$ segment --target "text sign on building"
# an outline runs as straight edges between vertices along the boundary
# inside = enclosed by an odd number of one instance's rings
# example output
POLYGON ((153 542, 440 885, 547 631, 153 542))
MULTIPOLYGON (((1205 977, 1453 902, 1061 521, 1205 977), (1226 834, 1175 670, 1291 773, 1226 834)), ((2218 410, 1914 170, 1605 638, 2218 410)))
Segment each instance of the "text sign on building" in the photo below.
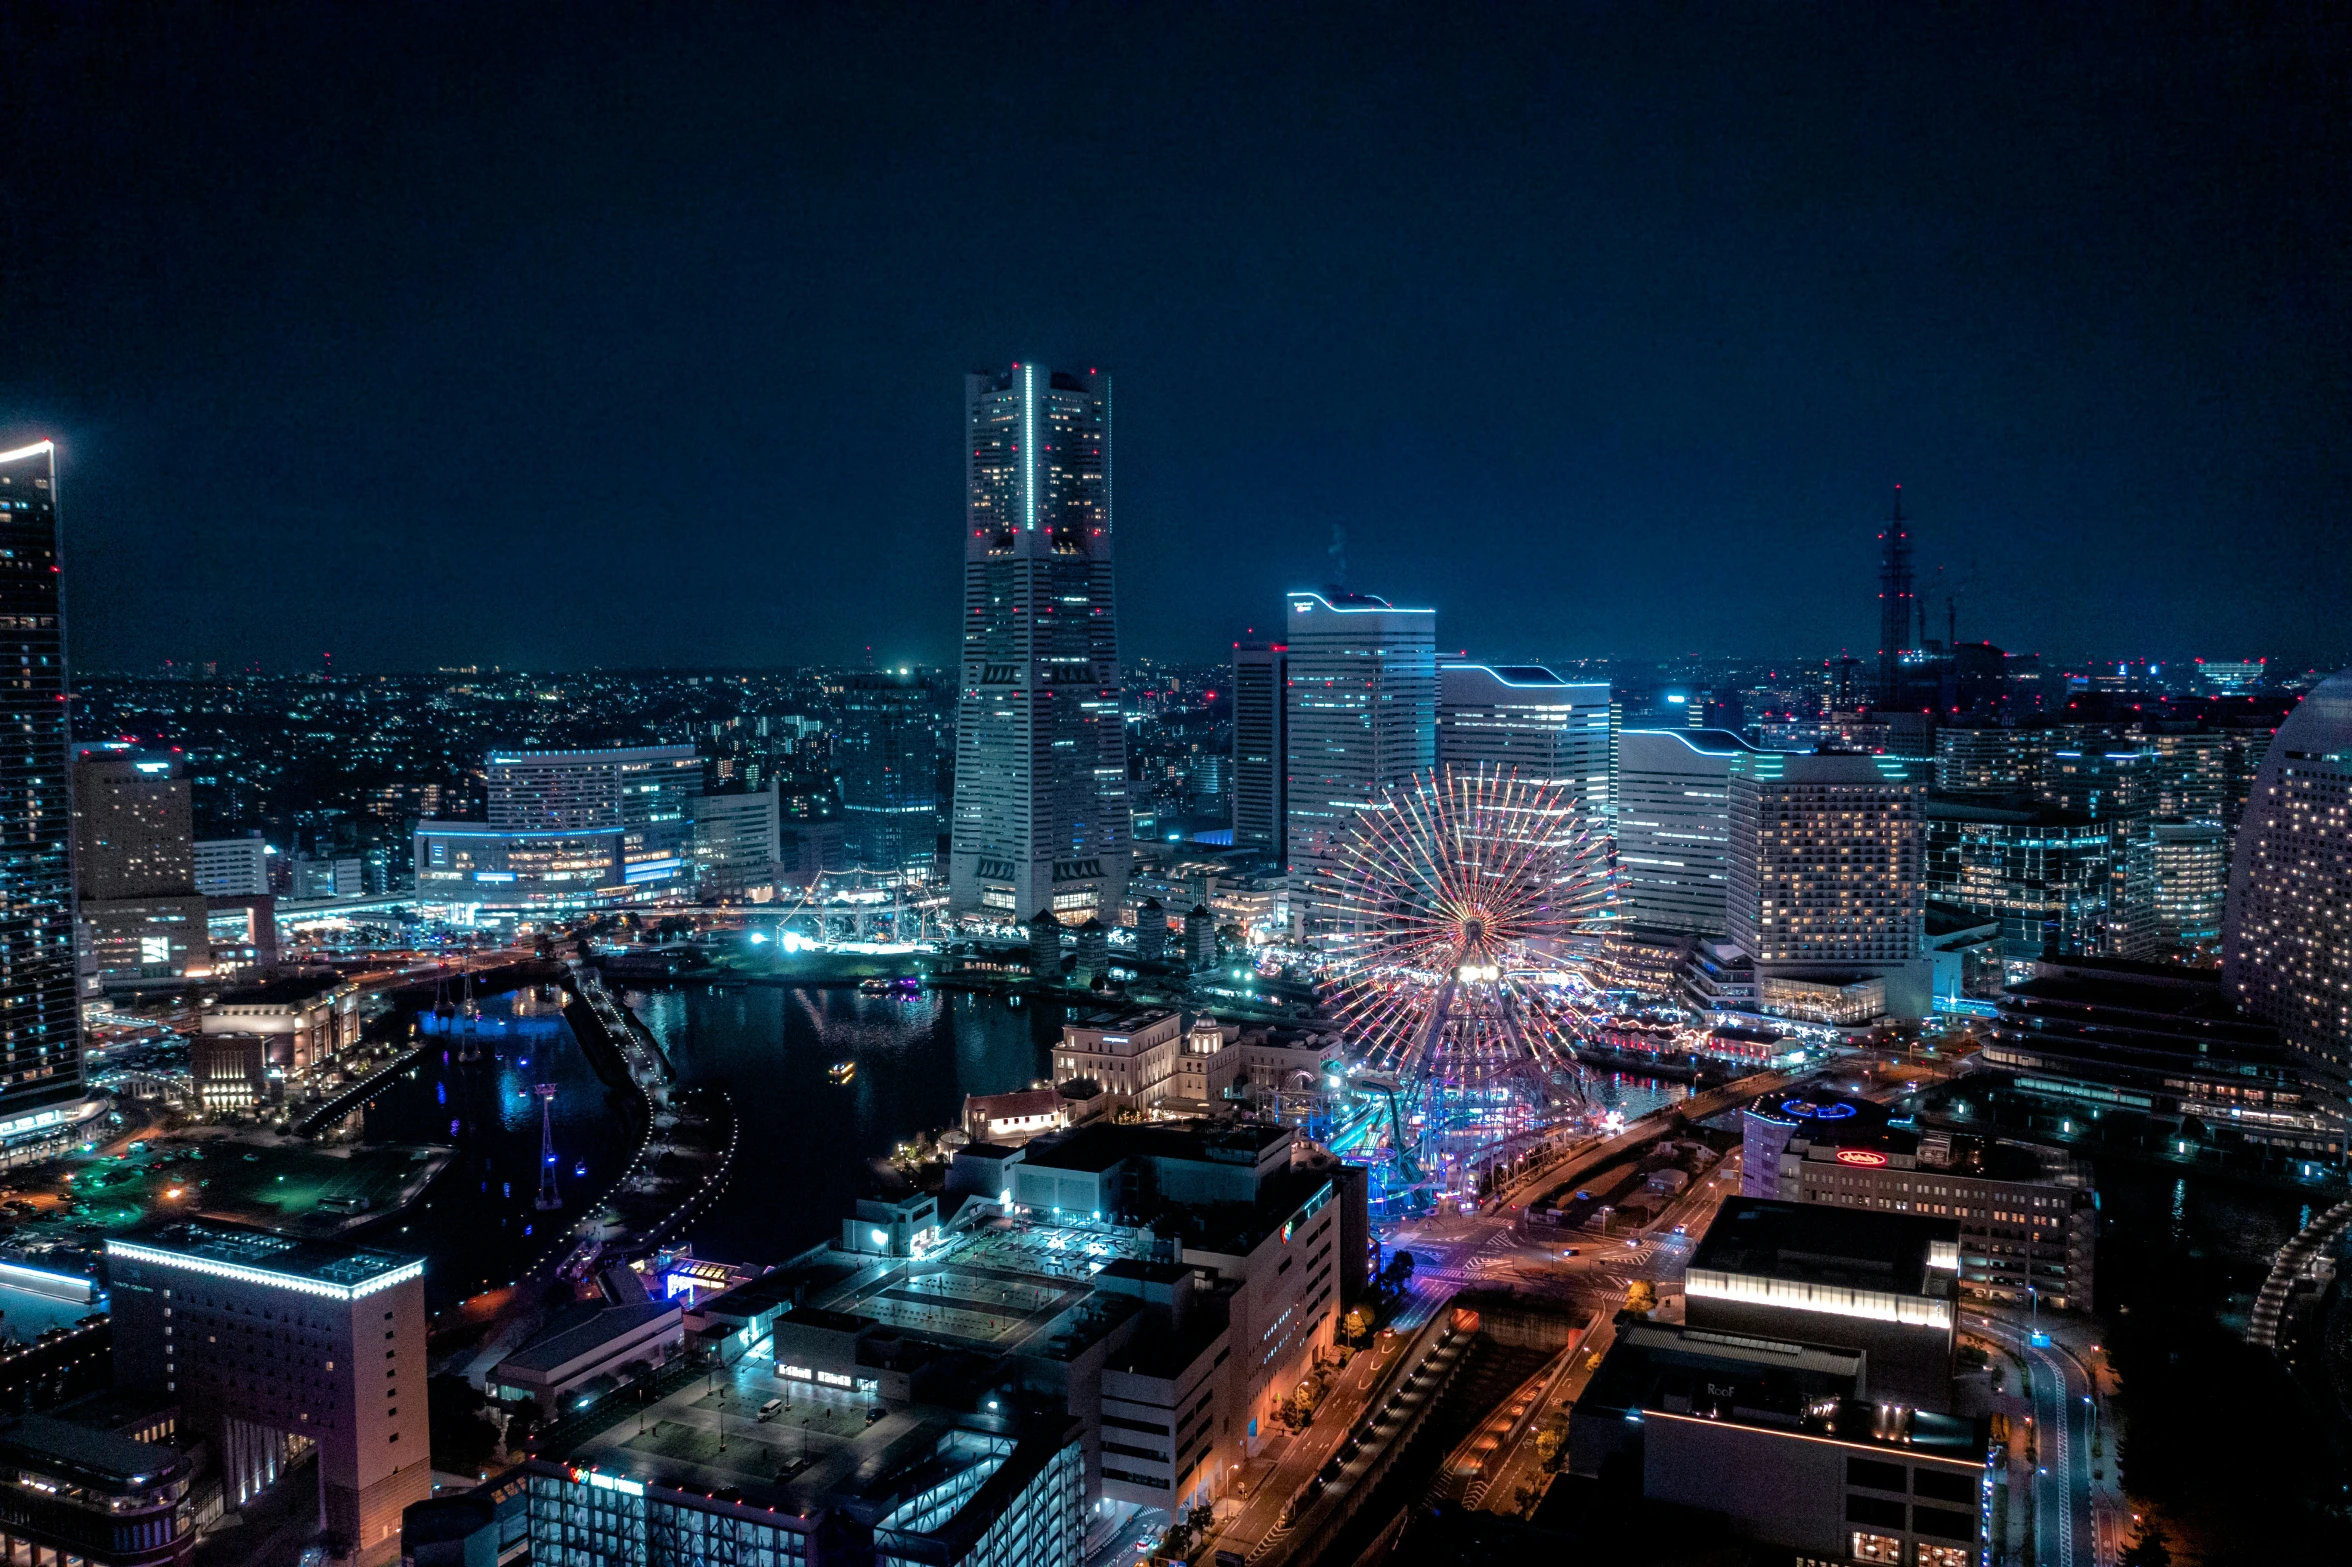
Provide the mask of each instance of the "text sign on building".
POLYGON ((1841 1149, 1835 1155, 1837 1162, 1849 1165, 1871 1167, 1879 1167, 1887 1165, 1889 1161, 1887 1155, 1874 1151, 1854 1149, 1841 1149))

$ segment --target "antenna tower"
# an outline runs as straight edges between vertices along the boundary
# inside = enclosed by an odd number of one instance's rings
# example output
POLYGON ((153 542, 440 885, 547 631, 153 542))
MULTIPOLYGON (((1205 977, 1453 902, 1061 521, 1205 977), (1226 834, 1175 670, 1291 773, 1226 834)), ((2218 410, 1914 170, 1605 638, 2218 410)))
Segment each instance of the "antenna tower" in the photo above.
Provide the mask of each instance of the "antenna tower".
POLYGON ((551 1106, 557 1090, 553 1083, 540 1083, 534 1088, 542 1106, 542 1142, 541 1179, 535 1206, 540 1212, 561 1208, 561 1199, 558 1193, 556 1155, 552 1144, 551 1106))

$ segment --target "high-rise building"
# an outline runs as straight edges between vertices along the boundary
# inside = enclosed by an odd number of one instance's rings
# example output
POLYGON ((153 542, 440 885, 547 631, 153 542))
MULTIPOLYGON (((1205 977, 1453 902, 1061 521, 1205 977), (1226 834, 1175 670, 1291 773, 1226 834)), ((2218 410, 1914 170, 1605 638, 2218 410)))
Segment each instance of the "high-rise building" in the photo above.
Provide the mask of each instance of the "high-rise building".
POLYGON ((1399 785, 1436 764, 1437 690, 1433 610, 1399 608, 1367 594, 1295 592, 1289 595, 1287 726, 1288 854, 1293 919, 1310 939, 1326 933, 1335 903, 1332 878, 1339 868, 1339 851, 1360 812, 1385 788, 1399 785))
POLYGON ((654 900, 691 891, 694 878, 692 803, 702 790, 703 766, 690 744, 558 751, 500 750, 487 758, 488 822, 419 821, 413 836, 418 895, 430 907, 521 910, 654 900))
POLYGON ((1915 646, 1913 626, 1918 607, 1911 540, 1898 485, 1889 519, 1881 529, 1880 634, 1877 655, 1877 702, 1882 708, 1895 709, 1905 706, 1909 683, 1904 668, 1904 654, 1915 646))
POLYGON ((938 745, 929 683, 917 674, 878 672, 853 675, 842 693, 842 720, 836 754, 842 801, 845 851, 851 863, 866 871, 915 882, 931 880, 936 866, 939 828, 938 745))
POLYGON ((2155 854, 2150 824, 2157 792, 2156 756, 2133 745, 2087 737, 2084 743, 2052 750, 2044 761, 2042 794, 2061 807, 2107 825, 2111 840, 2106 921, 2096 949, 2098 955, 2146 961, 2158 955, 2155 854))
POLYGON ((2352 1114, 2352 669, 2330 677, 2307 695, 2274 734, 2239 827, 2231 873, 2223 940, 2225 977, 2235 999, 2275 1027, 2338 1118, 2352 1114))
POLYGON ((701 897, 729 901, 744 900, 775 880, 781 848, 778 784, 771 778, 764 787, 703 794, 690 800, 693 825, 692 845, 697 886, 701 897))
POLYGON ((147 755, 125 742, 80 743, 74 747, 74 860, 79 897, 85 900, 132 898, 191 890, 195 882, 190 787, 171 755, 147 755))
POLYGON ((1732 758, 1756 750, 1730 731, 1628 730, 1618 737, 1617 853, 1621 877, 1618 906, 1628 921, 1643 926, 1720 937, 1728 932, 1730 826, 1729 815, 1729 765, 1732 758))
POLYGON ((952 912, 1021 921, 1041 910, 1114 921, 1123 903, 1133 853, 1114 597, 1113 429, 1110 377, 1018 363, 1009 373, 966 376, 965 588, 950 868, 952 912))
POLYGON ((1610 686, 1605 682, 1568 682, 1543 666, 1463 664, 1444 664, 1439 674, 1438 762, 1457 771, 1486 771, 1547 782, 1567 794, 1596 837, 1604 834, 1611 809, 1610 686))
POLYGON ((168 985, 211 973, 207 900, 196 890, 189 785, 173 755, 144 753, 121 741, 73 746, 74 855, 78 928, 87 985, 100 989, 168 985))
POLYGON ((1935 732, 1936 786, 1941 793, 1983 796, 2005 796, 2027 786, 2026 770, 2028 757, 2016 730, 1988 723, 1961 727, 1942 727, 1935 732))
POLYGON ((71 828, 69 735, 54 448, 44 441, 0 455, 0 626, 8 631, 0 649, 15 654, 19 674, 0 697, 0 717, 11 740, 0 754, 0 885, 8 890, 0 905, 0 1107, 0 1141, 18 1136, 17 1123, 81 1097, 80 1031, 77 1010, 73 887, 69 845, 71 828))
POLYGON ((1286 719, 1287 644, 1250 643, 1236 645, 1233 678, 1233 839, 1236 848, 1254 848, 1279 858, 1286 854, 1286 719))
POLYGON ((2113 840, 2110 825, 2020 795, 2002 800, 1961 796, 1932 798, 1925 807, 1927 896, 1977 917, 2001 922, 2000 951, 2012 974, 2022 977, 2047 950, 2072 956, 2099 952, 2108 926, 2113 840))
POLYGON ((2154 926, 2161 943, 2177 948, 2190 948, 2219 940, 2226 897, 2229 869, 2226 832, 2218 818, 2159 816, 2152 821, 2151 835, 2154 887, 2154 926))
POLYGON ((1921 1016, 1929 1000, 1929 965, 1922 955, 1924 899, 1923 785, 1908 781, 1901 759, 1886 756, 1757 752, 1733 756, 1728 764, 1730 827, 1728 926, 1730 938, 1756 959, 1759 990, 1769 1011, 1776 980, 1791 999, 1802 986, 1821 987, 1825 1005, 1843 1022, 1848 1001, 1831 993, 1883 980, 1885 1008, 1900 1018, 1921 1016))
POLYGON ((106 1243, 118 1387, 180 1402, 188 1425, 212 1443, 229 1507, 242 1507, 279 1478, 301 1454, 316 1447, 323 1523, 359 1562, 385 1562, 397 1554, 402 1510, 432 1493, 426 1412, 423 1260, 324 1240, 299 1241, 264 1231, 190 1222, 106 1243))

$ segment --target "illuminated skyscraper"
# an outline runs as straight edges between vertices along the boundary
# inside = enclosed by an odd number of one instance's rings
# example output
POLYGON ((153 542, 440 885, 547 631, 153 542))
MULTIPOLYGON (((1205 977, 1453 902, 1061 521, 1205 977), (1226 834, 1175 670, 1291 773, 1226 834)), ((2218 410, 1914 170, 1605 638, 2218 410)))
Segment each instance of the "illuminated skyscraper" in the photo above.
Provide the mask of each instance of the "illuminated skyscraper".
POLYGON ((1899 757, 1852 754, 1737 753, 1729 759, 1728 937, 1754 957, 1766 1010, 1774 1010, 1773 986, 1780 982, 1796 998, 1809 986, 1828 993, 1870 978, 1884 981, 1886 1006, 1898 1017, 1920 1017, 1929 997, 1922 955, 1924 898, 1923 785, 1910 781, 1899 757))
POLYGON ((62 1107, 81 1096, 80 1037, 75 995, 74 908, 69 843, 71 832, 69 730, 53 444, 44 441, 0 454, 0 648, 15 655, 18 676, 0 697, 6 740, 0 747, 0 981, 0 1145, 42 1132, 36 1121, 62 1121, 62 1107))
POLYGON ((1622 878, 1619 905, 1627 921, 1657 929, 1720 937, 1727 933, 1730 841, 1729 772, 1732 758, 1756 751, 1741 736, 1720 730, 1683 731, 1631 729, 1619 736, 1617 851, 1622 878))
POLYGON ((1311 940, 1323 931, 1340 845, 1359 812, 1384 788, 1402 783, 1436 765, 1436 674, 1433 610, 1396 608, 1379 598, 1361 594, 1296 592, 1289 595, 1286 723, 1288 747, 1288 850, 1292 914, 1311 940))
POLYGON ((1286 717, 1287 645, 1254 643, 1236 646, 1233 679, 1233 825, 1235 846, 1260 848, 1280 859, 1286 852, 1286 717))
POLYGON ((2329 678, 2308 694, 2274 734, 2238 828, 2224 926, 2224 978, 2233 995, 2254 1014, 2276 1026, 2338 1118, 2345 1117, 2352 1078, 2352 669, 2329 678))
POLYGON ((938 817, 938 747, 929 682, 917 674, 884 672, 853 675, 844 687, 838 752, 845 852, 852 863, 867 871, 917 881, 931 880, 937 857, 938 817))
POLYGON ((1610 808, 1610 685, 1606 682, 1569 682, 1543 666, 1447 664, 1439 672, 1438 761, 1458 771, 1514 772, 1524 780, 1540 780, 1566 790, 1597 836, 1605 835, 1610 808))
POLYGON ((1133 856, 1113 590, 1112 402, 1110 376, 1019 364, 1006 373, 967 375, 965 586, 950 874, 951 909, 1014 921, 1048 908, 1059 917, 1118 919, 1133 856))

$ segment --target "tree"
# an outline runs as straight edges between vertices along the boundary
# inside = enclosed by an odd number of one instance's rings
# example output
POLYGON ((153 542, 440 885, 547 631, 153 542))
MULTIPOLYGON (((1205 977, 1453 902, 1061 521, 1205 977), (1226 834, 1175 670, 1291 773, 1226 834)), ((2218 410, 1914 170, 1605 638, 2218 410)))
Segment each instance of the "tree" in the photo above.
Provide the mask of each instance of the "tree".
POLYGON ((2120 1559, 2123 1567, 2171 1567, 2172 1557, 2166 1535, 2160 1524, 2150 1520, 2142 1525, 2135 1539, 2125 1548, 2120 1559))

